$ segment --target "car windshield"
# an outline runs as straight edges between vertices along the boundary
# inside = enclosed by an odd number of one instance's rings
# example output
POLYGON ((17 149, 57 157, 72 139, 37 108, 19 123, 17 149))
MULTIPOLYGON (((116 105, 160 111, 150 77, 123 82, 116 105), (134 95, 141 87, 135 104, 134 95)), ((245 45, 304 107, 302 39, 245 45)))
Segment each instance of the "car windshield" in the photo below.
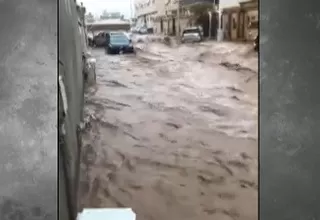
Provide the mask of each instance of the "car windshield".
POLYGON ((194 33, 198 34, 200 32, 196 29, 187 29, 183 31, 183 34, 187 34, 191 33, 192 34, 196 34, 194 33))
POLYGON ((110 43, 113 44, 129 44, 129 40, 125 35, 121 34, 117 34, 115 35, 111 35, 110 38, 110 43))

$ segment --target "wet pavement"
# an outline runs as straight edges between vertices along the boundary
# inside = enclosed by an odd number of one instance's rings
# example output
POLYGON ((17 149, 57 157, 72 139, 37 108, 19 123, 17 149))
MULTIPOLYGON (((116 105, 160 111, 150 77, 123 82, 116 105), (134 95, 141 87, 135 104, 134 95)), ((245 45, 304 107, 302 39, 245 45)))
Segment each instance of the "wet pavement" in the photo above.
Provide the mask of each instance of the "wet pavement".
POLYGON ((258 171, 257 114, 258 102, 257 75, 258 63, 256 54, 246 45, 207 42, 200 45, 184 45, 172 48, 159 43, 137 43, 137 55, 106 55, 103 50, 96 49, 92 52, 97 58, 97 85, 89 90, 86 96, 86 113, 88 122, 84 136, 84 154, 82 168, 82 207, 132 207, 137 214, 137 220, 190 219, 217 219, 221 220, 230 219, 256 220, 258 215, 257 175, 258 171))

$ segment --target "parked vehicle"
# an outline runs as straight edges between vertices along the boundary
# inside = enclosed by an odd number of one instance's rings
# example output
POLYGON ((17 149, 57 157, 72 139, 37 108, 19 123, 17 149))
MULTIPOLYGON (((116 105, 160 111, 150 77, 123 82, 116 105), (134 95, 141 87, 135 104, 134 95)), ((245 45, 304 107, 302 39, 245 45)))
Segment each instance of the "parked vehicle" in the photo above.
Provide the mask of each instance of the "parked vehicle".
POLYGON ((146 27, 141 27, 139 30, 139 34, 148 34, 149 33, 149 29, 146 27))
POLYGON ((190 28, 185 28, 182 33, 181 43, 194 42, 201 42, 203 39, 201 32, 201 29, 198 27, 188 27, 190 28))
POLYGON ((88 33, 87 37, 88 41, 88 45, 91 47, 93 47, 93 35, 90 33, 88 33))
POLYGON ((123 33, 114 33, 110 32, 112 33, 107 33, 106 38, 106 48, 105 46, 106 53, 110 54, 133 53, 135 52, 133 45, 130 39, 123 33))
POLYGON ((104 32, 100 32, 100 33, 94 36, 93 38, 93 42, 92 42, 94 47, 101 47, 105 46, 106 42, 106 34, 108 33, 104 32))
POLYGON ((153 33, 153 28, 148 28, 145 26, 135 26, 137 27, 133 27, 131 30, 132 33, 141 34, 146 34, 153 33))

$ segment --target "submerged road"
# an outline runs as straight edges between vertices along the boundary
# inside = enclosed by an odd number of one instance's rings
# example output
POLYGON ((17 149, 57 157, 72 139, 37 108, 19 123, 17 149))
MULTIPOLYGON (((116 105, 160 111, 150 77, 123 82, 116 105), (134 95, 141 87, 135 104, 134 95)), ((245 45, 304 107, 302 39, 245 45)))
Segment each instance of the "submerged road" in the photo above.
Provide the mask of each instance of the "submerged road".
POLYGON ((103 50, 93 50, 97 60, 97 85, 88 91, 86 99, 86 112, 88 124, 84 135, 85 155, 83 159, 82 194, 82 205, 86 207, 132 207, 137 214, 137 219, 144 220, 183 219, 188 220, 205 219, 224 219, 256 220, 258 215, 257 177, 258 179, 257 106, 257 57, 244 46, 208 43, 192 46, 184 45, 174 49, 158 43, 137 44, 138 49, 137 55, 106 55, 103 50))

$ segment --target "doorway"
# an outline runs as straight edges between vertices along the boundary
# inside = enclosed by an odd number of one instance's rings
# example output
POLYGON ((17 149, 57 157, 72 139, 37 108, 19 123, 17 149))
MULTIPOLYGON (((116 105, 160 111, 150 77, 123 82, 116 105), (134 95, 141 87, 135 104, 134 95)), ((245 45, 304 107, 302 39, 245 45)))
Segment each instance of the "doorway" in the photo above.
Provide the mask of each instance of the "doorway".
POLYGON ((161 17, 160 24, 160 30, 162 34, 163 32, 163 19, 161 17))
POLYGON ((173 35, 176 35, 176 19, 174 18, 172 18, 172 29, 173 35))

